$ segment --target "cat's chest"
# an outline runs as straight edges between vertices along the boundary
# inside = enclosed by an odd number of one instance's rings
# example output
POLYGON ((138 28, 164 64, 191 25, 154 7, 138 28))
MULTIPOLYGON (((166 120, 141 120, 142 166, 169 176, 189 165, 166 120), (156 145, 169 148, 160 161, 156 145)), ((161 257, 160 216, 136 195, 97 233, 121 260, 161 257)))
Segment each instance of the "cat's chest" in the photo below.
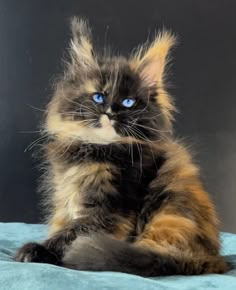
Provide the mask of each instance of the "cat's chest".
POLYGON ((137 194, 145 188, 147 188, 148 184, 157 176, 159 168, 160 168, 163 162, 163 158, 159 155, 151 150, 151 149, 148 145, 138 144, 133 145, 127 144, 118 144, 100 145, 84 144, 78 151, 72 152, 71 156, 70 156, 72 164, 76 164, 79 166, 83 166, 83 164, 90 164, 91 168, 96 167, 100 170, 90 170, 91 172, 90 176, 93 174, 94 179, 99 183, 98 179, 102 184, 107 182, 112 185, 119 191, 125 191, 133 189, 137 194), (108 178, 100 178, 101 174, 105 170, 108 178))
POLYGON ((65 172, 57 178, 57 194, 61 201, 64 199, 66 206, 74 217, 82 215, 86 212, 86 207, 90 208, 94 206, 104 208, 108 208, 112 211, 120 211, 124 212, 137 211, 141 207, 143 199, 148 190, 148 184, 158 175, 158 170, 163 160, 152 152, 148 152, 148 148, 137 146, 132 148, 128 146, 113 145, 109 146, 94 146, 88 145, 68 153, 65 161, 65 172))

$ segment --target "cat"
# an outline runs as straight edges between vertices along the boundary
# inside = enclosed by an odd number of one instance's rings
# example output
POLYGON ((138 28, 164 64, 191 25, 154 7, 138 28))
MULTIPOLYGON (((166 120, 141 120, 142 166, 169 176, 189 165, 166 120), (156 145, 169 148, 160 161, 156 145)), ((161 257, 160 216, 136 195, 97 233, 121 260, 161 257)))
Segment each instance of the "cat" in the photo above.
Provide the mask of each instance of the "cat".
POLYGON ((63 76, 58 80, 54 94, 48 106, 43 131, 48 141, 45 145, 45 156, 48 168, 43 183, 44 189, 47 193, 44 197, 48 210, 47 221, 49 228, 49 237, 41 244, 31 242, 19 249, 14 258, 16 261, 49 263, 77 270, 106 271, 118 271, 147 277, 165 275, 193 275, 209 273, 223 273, 230 269, 220 252, 218 221, 213 204, 199 179, 199 169, 193 162, 187 148, 173 137, 173 128, 175 105, 166 88, 165 76, 170 52, 176 42, 176 37, 168 31, 162 31, 155 37, 152 43, 141 46, 129 58, 110 56, 96 53, 93 48, 91 30, 87 21, 79 18, 73 18, 71 23, 72 37, 70 45, 70 60, 67 64, 63 76))

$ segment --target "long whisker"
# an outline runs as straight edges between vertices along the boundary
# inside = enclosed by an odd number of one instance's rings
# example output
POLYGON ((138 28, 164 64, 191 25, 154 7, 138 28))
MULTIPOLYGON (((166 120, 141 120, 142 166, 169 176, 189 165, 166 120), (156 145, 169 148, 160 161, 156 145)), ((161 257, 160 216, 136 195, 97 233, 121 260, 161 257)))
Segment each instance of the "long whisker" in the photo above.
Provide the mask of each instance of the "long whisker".
MULTIPOLYGON (((35 140, 30 143, 25 149, 24 152, 26 152, 32 149, 37 145, 38 145, 39 142, 49 137, 48 135, 44 135, 42 136, 41 136, 35 140)), ((88 123, 86 124, 91 125, 93 124, 93 121, 97 121, 97 119, 96 118, 92 118, 94 119, 82 120, 81 120, 76 123, 86 123, 84 124, 88 123)), ((39 131, 26 131, 25 132, 23 131, 19 133, 42 133, 45 131, 41 130, 37 130, 39 131)), ((63 136, 63 131, 59 130, 54 133, 61 133, 63 136)), ((78 136, 73 136, 77 138, 74 139, 78 139, 78 136)), ((66 136, 65 133, 64 136, 66 136)))
POLYGON ((86 110, 93 112, 91 108, 89 108, 86 106, 84 106, 84 105, 73 100, 71 100, 65 96, 64 91, 62 91, 62 95, 64 98, 65 99, 69 102, 74 104, 78 106, 78 107, 82 107, 86 108, 86 110))
POLYGON ((33 109, 43 112, 48 112, 48 110, 43 109, 35 107, 35 106, 28 104, 26 104, 27 106, 33 109))
POLYGON ((63 157, 63 155, 67 152, 68 152, 74 141, 73 139, 68 146, 66 148, 62 154, 58 156, 59 158, 63 157))
POLYGON ((24 134, 29 134, 42 133, 42 130, 38 130, 36 131, 20 131, 17 133, 24 134))
POLYGON ((145 108, 144 109, 140 109, 129 113, 130 116, 139 115, 141 114, 139 113, 142 113, 146 111, 147 112, 148 112, 145 108))
MULTIPOLYGON (((155 155, 153 151, 153 145, 154 141, 149 140, 143 133, 144 132, 142 132, 136 128, 132 128, 132 130, 129 126, 129 130, 133 131, 133 134, 139 138, 142 139, 148 143, 146 144, 148 144, 152 154, 152 158, 155 165, 157 168, 155 157, 155 155)), ((160 142, 162 138, 160 138, 156 141, 155 142, 159 141, 157 142, 160 142)))
MULTIPOLYGON (((79 104, 80 107, 84 107, 87 111, 86 113, 86 111, 82 113, 82 112, 80 113, 76 111, 63 112, 59 111, 60 114, 65 115, 79 115, 84 116, 82 115, 89 114, 87 115, 91 114, 96 115, 94 112, 96 111, 91 109, 90 109, 87 107, 81 104, 79 104)), ((27 104, 29 107, 39 111, 48 113, 49 111, 44 109, 38 108, 29 104, 27 104)), ((70 101, 69 99, 66 100, 70 101)))
POLYGON ((146 137, 144 133, 137 128, 133 127, 131 127, 133 128, 129 127, 132 132, 133 130, 133 134, 134 133, 141 139, 149 143, 153 143, 153 141, 152 141, 146 137))
MULTIPOLYGON (((82 104, 78 104, 80 107, 81 109, 81 107, 87 109, 85 110, 92 112, 90 113, 94 113, 95 112, 96 114, 96 110, 95 109, 88 107, 82 104)), ((96 105, 92 102, 92 103, 95 107, 96 109, 96 105)))
MULTIPOLYGON (((133 131, 132 133, 130 130, 128 130, 131 135, 132 136, 134 137, 135 143, 136 143, 139 154, 140 164, 140 178, 142 174, 142 147, 140 143, 139 145, 136 139, 136 137, 133 131), (139 146, 140 144, 140 148, 139 146)), ((126 128, 128 129, 128 127, 126 128)))
MULTIPOLYGON (((143 125, 136 123, 135 124, 135 125, 143 128, 157 132, 166 133, 171 133, 171 131, 169 130, 161 130, 155 129, 151 127, 143 125)), ((132 122, 127 122, 130 123, 134 125, 132 122)))
POLYGON ((96 122, 92 122, 89 124, 93 127, 96 127, 99 123, 100 122, 96 119, 93 119, 97 121, 96 122))
MULTIPOLYGON (((154 119, 162 115, 166 112, 168 112, 167 110, 163 109, 162 110, 159 114, 152 116, 154 117, 149 117, 150 113, 151 112, 143 109, 139 109, 141 110, 137 110, 135 111, 130 113, 129 115, 132 116, 136 116, 136 115, 140 116, 140 113, 146 112, 145 115, 146 113, 147 117, 144 118, 151 119, 154 119)), ((142 119, 145 117, 141 116, 143 117, 140 117, 140 119, 142 119)))
MULTIPOLYGON (((134 161, 133 150, 133 145, 131 144, 129 144, 130 146, 131 157, 132 167, 134 165, 134 161)), ((124 126, 123 128, 124 130, 128 136, 130 136, 129 131, 128 132, 124 126)))
POLYGON ((63 140, 65 141, 60 142, 58 146, 57 145, 55 149, 54 147, 53 154, 56 155, 58 154, 62 151, 61 150, 64 146, 65 145, 67 144, 67 140, 63 140))
POLYGON ((78 116, 79 117, 92 117, 96 116, 97 118, 97 115, 89 112, 77 113, 79 112, 70 112, 66 113, 59 113, 66 116, 74 117, 78 116))
POLYGON ((24 152, 28 152, 26 151, 30 150, 34 147, 42 140, 46 138, 48 138, 47 134, 46 136, 41 136, 32 142, 25 148, 24 152))

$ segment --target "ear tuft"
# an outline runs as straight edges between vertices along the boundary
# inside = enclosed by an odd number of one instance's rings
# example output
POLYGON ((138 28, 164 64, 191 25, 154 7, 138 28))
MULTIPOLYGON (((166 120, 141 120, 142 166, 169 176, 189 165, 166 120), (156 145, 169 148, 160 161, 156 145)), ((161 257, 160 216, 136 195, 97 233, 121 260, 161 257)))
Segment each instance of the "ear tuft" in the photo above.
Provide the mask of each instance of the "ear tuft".
POLYGON ((151 84, 158 82, 159 84, 163 83, 165 70, 168 62, 168 56, 171 50, 176 43, 177 37, 167 30, 162 30, 164 31, 159 32, 151 44, 146 44, 142 46, 137 50, 132 59, 135 69, 140 73, 141 77, 147 81, 151 84))
POLYGON ((164 31, 159 32, 151 43, 147 43, 138 48, 135 53, 131 59, 131 66, 140 76, 146 83, 149 86, 156 86, 158 94, 157 93, 156 100, 157 104, 159 105, 163 115, 165 125, 168 131, 172 131, 173 113, 176 110, 172 99, 169 94, 165 90, 165 86, 163 85, 165 81, 165 75, 169 59, 169 55, 171 50, 177 42, 177 37, 167 30, 162 30, 164 31))
POLYGON ((96 63, 93 51, 91 30, 86 20, 81 18, 73 17, 71 21, 71 27, 72 37, 70 47, 71 56, 72 60, 72 66, 73 68, 77 67, 81 70, 87 71, 91 68, 95 66, 96 66, 97 63, 96 63))
POLYGON ((73 37, 73 41, 76 42, 80 42, 81 40, 81 38, 83 38, 87 39, 87 41, 91 42, 91 30, 89 26, 88 21, 82 18, 74 17, 71 20, 71 29, 73 37))

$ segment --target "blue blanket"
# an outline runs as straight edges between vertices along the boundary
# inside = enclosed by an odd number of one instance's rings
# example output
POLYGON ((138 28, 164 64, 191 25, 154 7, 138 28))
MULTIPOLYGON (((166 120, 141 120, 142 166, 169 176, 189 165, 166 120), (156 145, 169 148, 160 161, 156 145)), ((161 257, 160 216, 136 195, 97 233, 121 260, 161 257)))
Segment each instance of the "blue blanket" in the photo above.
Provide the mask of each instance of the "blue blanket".
POLYGON ((229 290, 236 290, 236 235, 227 233, 222 233, 222 254, 227 256, 227 259, 233 263, 235 269, 224 275, 181 276, 162 277, 152 278, 144 278, 132 275, 108 272, 81 272, 46 264, 28 263, 19 263, 11 261, 11 256, 15 253, 16 249, 26 242, 31 241, 40 241, 45 239, 47 230, 45 225, 34 225, 19 223, 0 223, 0 289, 9 290, 25 290, 29 289, 38 290, 61 290, 59 289, 74 290, 100 290, 104 289, 109 290, 125 290, 129 289, 142 290, 162 289, 171 290, 177 289, 186 290, 208 290, 212 289, 229 290))

